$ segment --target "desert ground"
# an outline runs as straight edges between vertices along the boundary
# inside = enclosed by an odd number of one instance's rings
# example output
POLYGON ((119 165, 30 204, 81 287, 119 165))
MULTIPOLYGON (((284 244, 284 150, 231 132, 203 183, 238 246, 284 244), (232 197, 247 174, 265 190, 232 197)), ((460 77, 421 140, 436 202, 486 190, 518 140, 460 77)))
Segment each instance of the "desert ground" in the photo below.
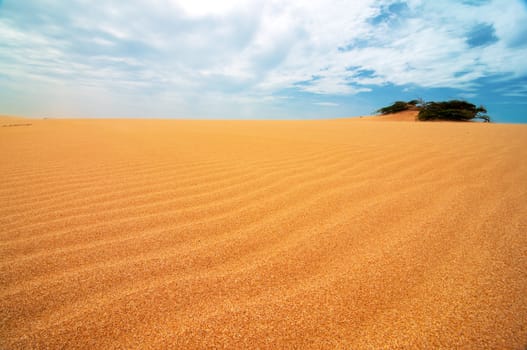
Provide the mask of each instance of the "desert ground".
POLYGON ((183 348, 278 349, 524 349, 527 342, 527 125, 407 122, 406 117, 275 121, 43 119, 0 118, 0 349, 179 349, 183 348))

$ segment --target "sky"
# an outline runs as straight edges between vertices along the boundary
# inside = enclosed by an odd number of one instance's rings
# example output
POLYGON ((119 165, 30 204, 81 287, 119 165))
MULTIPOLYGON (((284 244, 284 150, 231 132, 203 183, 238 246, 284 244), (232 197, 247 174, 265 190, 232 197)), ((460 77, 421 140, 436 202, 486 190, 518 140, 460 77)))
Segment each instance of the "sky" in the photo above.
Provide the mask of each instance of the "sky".
POLYGON ((527 0, 354 0, 223 1, 191 0, 0 0, 0 114, 22 115, 36 117, 118 117, 234 119, 312 119, 367 115, 398 100, 423 99, 427 101, 462 99, 485 107, 496 122, 527 123, 527 0))

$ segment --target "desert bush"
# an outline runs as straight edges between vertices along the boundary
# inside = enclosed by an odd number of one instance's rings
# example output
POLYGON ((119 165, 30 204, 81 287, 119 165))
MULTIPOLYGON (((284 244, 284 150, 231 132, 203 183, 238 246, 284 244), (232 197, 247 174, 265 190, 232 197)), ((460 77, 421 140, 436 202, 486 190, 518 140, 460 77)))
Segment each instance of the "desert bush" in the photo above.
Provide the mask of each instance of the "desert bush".
POLYGON ((396 101, 391 105, 380 109, 376 112, 383 114, 387 114, 400 112, 409 109, 411 105, 409 103, 402 101, 396 101))
POLYGON ((477 107, 473 104, 465 101, 457 100, 450 100, 452 101, 438 102, 432 102, 424 103, 421 107, 418 115, 418 119, 423 121, 436 120, 461 121, 469 121, 475 119, 481 119, 486 122, 490 122, 490 117, 483 113, 487 113, 487 110, 482 106, 477 107))

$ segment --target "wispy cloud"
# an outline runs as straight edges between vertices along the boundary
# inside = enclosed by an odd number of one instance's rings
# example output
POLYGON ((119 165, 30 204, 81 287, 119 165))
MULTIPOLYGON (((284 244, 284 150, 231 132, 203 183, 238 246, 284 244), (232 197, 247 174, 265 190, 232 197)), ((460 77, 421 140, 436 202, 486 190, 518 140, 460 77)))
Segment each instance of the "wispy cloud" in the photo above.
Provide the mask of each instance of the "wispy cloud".
MULTIPOLYGON (((471 95, 480 87, 479 79, 491 76, 507 76, 516 79, 527 76, 527 6, 521 0, 455 1, 408 0, 321 1, 212 1, 140 0, 95 2, 83 0, 71 0, 67 4, 59 0, 7 0, 0 4, 0 74, 5 77, 10 89, 25 88, 35 96, 75 96, 74 100, 83 101, 79 91, 101 94, 93 98, 106 101, 110 114, 147 97, 168 115, 199 115, 194 104, 217 106, 216 112, 227 114, 241 110, 250 111, 255 105, 280 103, 279 99, 263 98, 280 95, 283 90, 317 95, 346 96, 376 92, 377 88, 389 85, 460 89, 471 95), (45 86, 53 86, 57 93, 39 91, 45 86)), ((324 103, 310 102, 316 106, 327 107, 324 103)))
POLYGON ((340 105, 338 103, 328 102, 314 102, 315 106, 316 105, 328 107, 335 107, 340 105))

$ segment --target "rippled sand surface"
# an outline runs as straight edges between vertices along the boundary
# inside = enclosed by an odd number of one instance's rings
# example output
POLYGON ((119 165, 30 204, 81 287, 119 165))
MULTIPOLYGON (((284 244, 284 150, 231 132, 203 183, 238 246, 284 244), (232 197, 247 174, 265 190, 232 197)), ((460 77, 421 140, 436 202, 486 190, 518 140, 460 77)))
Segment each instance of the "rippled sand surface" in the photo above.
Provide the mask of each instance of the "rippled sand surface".
POLYGON ((0 349, 223 348, 291 348, 392 349, 396 348, 523 349, 527 343, 527 125, 379 122, 369 120, 263 121, 97 120, 14 120, 2 118, 0 132, 0 349))

